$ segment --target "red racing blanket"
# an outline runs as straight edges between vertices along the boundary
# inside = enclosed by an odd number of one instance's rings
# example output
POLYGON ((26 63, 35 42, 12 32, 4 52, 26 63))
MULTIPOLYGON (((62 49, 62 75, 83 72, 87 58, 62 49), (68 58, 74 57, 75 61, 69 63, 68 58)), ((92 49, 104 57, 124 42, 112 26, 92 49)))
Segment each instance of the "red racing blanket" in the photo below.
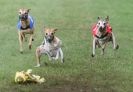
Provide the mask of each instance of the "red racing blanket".
MULTIPOLYGON (((95 36, 97 35, 98 30, 96 29, 98 29, 95 23, 92 27, 92 35, 95 36)), ((112 28, 109 23, 108 23, 106 27, 106 33, 111 33, 112 32, 112 28)))

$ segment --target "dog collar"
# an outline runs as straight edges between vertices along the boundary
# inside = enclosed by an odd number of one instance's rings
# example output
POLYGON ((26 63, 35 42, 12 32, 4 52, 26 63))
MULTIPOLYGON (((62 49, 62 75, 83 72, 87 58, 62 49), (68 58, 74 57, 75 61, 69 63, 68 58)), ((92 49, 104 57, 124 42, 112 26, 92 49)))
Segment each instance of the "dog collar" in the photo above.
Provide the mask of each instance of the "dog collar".
POLYGON ((96 35, 94 36, 97 37, 98 39, 102 39, 108 35, 108 32, 106 32, 105 35, 101 35, 100 37, 96 35))
POLYGON ((22 25, 20 29, 22 30, 26 30, 30 28, 30 25, 29 25, 25 28, 22 27, 22 25))

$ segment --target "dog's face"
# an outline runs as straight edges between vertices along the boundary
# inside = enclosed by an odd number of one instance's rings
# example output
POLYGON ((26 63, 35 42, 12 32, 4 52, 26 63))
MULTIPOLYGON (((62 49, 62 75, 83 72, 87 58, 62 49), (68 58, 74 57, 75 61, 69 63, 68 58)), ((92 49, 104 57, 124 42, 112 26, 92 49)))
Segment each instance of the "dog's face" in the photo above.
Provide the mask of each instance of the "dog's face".
POLYGON ((105 17, 105 20, 104 20, 99 17, 98 16, 98 21, 97 25, 99 32, 104 33, 106 30, 106 26, 108 22, 109 18, 108 15, 106 19, 105 17))
POLYGON ((28 14, 30 10, 31 9, 19 9, 19 19, 23 21, 27 20, 28 18, 28 14))
POLYGON ((54 35, 57 30, 58 29, 46 28, 44 30, 45 35, 45 39, 50 43, 54 40, 54 35))

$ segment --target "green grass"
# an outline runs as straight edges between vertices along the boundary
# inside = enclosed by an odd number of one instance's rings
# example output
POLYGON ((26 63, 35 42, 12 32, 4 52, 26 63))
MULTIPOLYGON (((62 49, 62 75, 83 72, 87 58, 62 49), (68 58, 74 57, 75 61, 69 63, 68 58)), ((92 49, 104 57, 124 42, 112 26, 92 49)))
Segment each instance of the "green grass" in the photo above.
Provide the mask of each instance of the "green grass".
MULTIPOLYGON (((82 89, 82 88, 88 92, 133 92, 132 86, 133 84, 133 56, 132 58, 133 50, 132 48, 133 44, 132 24, 133 18, 132 5, 133 1, 131 0, 78 0, 25 0, 0 0, 0 6, 1 10, 0 17, 0 70, 0 92, 44 92, 45 89, 56 89, 59 87, 65 89, 65 87, 70 86, 73 88, 82 89), (65 63, 61 65, 60 61, 55 62, 54 64, 49 61, 47 57, 43 56, 41 59, 42 67, 38 68, 34 68, 35 62, 35 50, 37 46, 39 46, 43 39, 41 31, 42 31, 44 26, 55 28, 59 28, 56 34, 63 42, 63 50, 65 58, 65 63), (96 51, 96 57, 91 59, 92 45, 92 38, 90 30, 91 25, 96 22, 97 17, 100 16, 104 17, 108 15, 110 16, 110 23, 116 36, 117 41, 121 48, 117 51, 113 51, 111 46, 108 46, 104 53, 107 53, 103 56, 100 55, 100 51, 98 48, 96 51), (28 43, 24 43, 24 54, 19 54, 19 48, 17 31, 16 26, 18 18, 18 9, 23 7, 30 8, 31 10, 31 14, 34 18, 36 23, 35 41, 33 42, 33 46, 32 51, 28 50, 28 43), (26 70, 32 68, 34 73, 39 75, 45 77, 47 82, 41 85, 37 84, 32 84, 22 85, 14 83, 14 78, 16 71, 26 70), (45 66, 45 61, 49 65, 45 66)), ((62 91, 65 92, 71 92, 69 91, 62 91)))

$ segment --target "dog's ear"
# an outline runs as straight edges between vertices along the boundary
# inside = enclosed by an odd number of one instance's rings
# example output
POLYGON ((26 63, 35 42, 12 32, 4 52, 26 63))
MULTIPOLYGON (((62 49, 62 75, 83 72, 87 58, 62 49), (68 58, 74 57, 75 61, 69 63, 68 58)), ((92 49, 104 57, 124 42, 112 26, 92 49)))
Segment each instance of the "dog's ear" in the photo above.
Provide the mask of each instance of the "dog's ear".
POLYGON ((54 28, 53 31, 55 32, 59 29, 56 28, 54 28))
POLYGON ((44 27, 43 31, 45 32, 48 28, 44 27))
POLYGON ((108 16, 104 19, 107 21, 109 21, 109 16, 108 16))
POLYGON ((19 9, 18 12, 20 15, 22 11, 22 9, 19 9))
POLYGON ((98 15, 97 19, 100 20, 100 17, 98 15))
POLYGON ((55 33, 58 29, 57 28, 53 28, 52 31, 55 33))
POLYGON ((29 11, 32 9, 27 9, 28 14, 29 12, 29 11))

